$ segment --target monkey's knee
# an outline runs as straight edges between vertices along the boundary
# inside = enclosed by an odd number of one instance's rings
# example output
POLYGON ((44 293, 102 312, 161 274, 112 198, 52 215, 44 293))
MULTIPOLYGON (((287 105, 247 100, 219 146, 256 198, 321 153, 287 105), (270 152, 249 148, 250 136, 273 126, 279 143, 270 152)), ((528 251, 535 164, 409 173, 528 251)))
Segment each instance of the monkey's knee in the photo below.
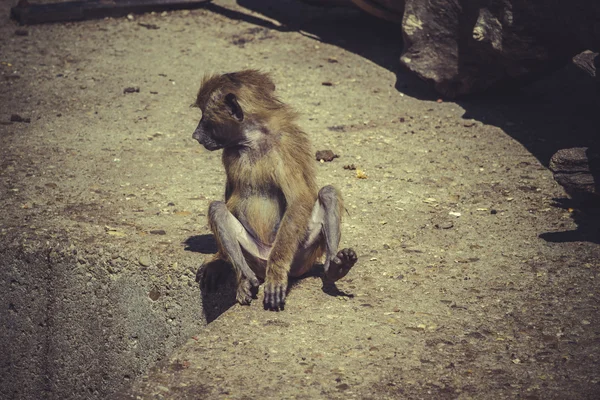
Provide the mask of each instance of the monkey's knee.
POLYGON ((223 222, 227 220, 227 216, 229 212, 225 203, 221 201, 214 201, 210 203, 208 211, 208 221, 212 232, 217 236, 219 236, 219 232, 223 230, 223 222))
POLYGON ((208 213, 210 222, 211 221, 218 221, 220 216, 226 215, 229 212, 225 203, 221 201, 214 201, 210 203, 208 213))
POLYGON ((341 201, 341 196, 338 190, 334 186, 330 185, 327 185, 320 189, 318 194, 318 198, 321 204, 325 206, 335 205, 341 201))

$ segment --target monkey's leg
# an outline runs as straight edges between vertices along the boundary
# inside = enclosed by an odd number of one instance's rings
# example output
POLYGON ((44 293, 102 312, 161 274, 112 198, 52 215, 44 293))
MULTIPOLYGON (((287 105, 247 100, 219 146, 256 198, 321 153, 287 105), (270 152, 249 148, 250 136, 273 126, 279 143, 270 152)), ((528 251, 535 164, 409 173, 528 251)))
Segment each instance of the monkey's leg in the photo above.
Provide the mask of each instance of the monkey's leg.
POLYGON ((237 279, 237 300, 242 304, 249 304, 252 298, 251 291, 252 287, 258 287, 260 283, 244 257, 242 247, 252 256, 263 259, 265 259, 265 251, 268 255, 268 249, 261 248, 254 238, 249 234, 239 220, 232 215, 227 208, 225 203, 220 201, 215 201, 210 204, 209 209, 209 223, 221 250, 234 267, 237 279))
MULTIPOLYGON (((341 236, 341 214, 343 210, 343 204, 341 196, 335 187, 329 185, 324 187, 319 191, 317 203, 314 209, 310 224, 314 226, 315 222, 321 222, 321 227, 320 232, 323 236, 325 243, 325 261, 324 265, 325 281, 331 283, 343 278, 355 264, 357 260, 357 256, 353 249, 347 248, 338 251, 338 248, 341 236)), ((309 237, 309 241, 314 240, 315 233, 311 230, 309 237)))

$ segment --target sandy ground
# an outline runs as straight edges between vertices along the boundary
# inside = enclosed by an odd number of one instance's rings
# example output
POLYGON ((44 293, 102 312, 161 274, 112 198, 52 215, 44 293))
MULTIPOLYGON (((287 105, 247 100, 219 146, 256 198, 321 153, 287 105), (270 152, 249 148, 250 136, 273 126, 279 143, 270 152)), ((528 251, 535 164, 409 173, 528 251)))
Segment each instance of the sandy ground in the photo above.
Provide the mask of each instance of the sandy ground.
MULTIPOLYGON (((316 150, 331 149, 341 157, 318 165, 319 184, 334 184, 342 191, 348 212, 343 223, 342 244, 357 250, 359 263, 338 286, 345 295, 333 296, 322 291, 320 279, 310 277, 296 283, 289 294, 285 311, 277 313, 262 310, 262 294, 249 308, 232 304, 231 287, 224 287, 216 297, 197 293, 205 300, 190 315, 205 315, 199 324, 209 323, 127 391, 143 398, 323 398, 332 399, 471 398, 592 399, 600 394, 600 319, 598 311, 599 234, 593 212, 575 210, 546 167, 550 156, 558 148, 592 143, 598 136, 598 102, 589 77, 569 67, 525 89, 514 92, 475 97, 459 102, 445 101, 397 66, 401 49, 400 28, 354 11, 312 8, 295 2, 216 1, 210 9, 21 28, 11 21, 0 28, 0 112, 2 236, 14 240, 67 237, 72 242, 95 247, 118 246, 170 259, 174 277, 182 265, 198 265, 215 250, 205 218, 209 202, 223 197, 224 179, 219 152, 209 153, 190 138, 200 113, 189 107, 204 73, 256 68, 272 73, 282 99, 296 108, 316 150), (366 173, 368 179, 358 179, 355 171, 343 169, 351 163, 366 173), (15 113, 31 122, 9 122, 15 113), (138 87, 140 92, 123 94, 127 87, 138 87)), ((172 282, 156 282, 160 290, 172 282)), ((1 5, 5 16, 10 4, 1 5)))

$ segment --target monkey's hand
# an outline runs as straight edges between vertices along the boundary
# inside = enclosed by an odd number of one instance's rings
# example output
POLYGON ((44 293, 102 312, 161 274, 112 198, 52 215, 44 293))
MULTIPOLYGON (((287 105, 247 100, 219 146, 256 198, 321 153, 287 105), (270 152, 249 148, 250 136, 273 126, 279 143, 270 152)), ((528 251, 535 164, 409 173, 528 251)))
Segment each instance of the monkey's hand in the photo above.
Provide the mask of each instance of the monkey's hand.
POLYGON ((347 275, 351 268, 353 267, 357 260, 357 256, 354 250, 350 248, 345 248, 347 249, 340 250, 335 257, 330 260, 329 265, 325 265, 325 281, 331 283, 343 278, 343 277, 347 275))
POLYGON ((285 276, 276 280, 267 278, 264 284, 264 308, 275 311, 283 310, 285 305, 285 300, 287 289, 288 283, 287 276, 285 276))

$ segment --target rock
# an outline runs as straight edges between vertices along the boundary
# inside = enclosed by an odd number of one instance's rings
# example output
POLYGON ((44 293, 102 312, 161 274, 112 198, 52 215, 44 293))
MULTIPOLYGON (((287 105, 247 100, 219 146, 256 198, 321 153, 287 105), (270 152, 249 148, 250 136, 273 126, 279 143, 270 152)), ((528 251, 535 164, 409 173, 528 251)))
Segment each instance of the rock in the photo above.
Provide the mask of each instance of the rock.
POLYGON ((599 197, 600 193, 600 152, 584 147, 561 149, 552 156, 549 166, 554 175, 554 179, 571 195, 586 195, 593 194, 599 197))
POLYGON ((11 123, 12 122, 16 122, 29 123, 31 122, 31 118, 25 118, 18 114, 12 114, 10 118, 11 123))
POLYGON ((573 63, 584 71, 592 77, 595 77, 598 82, 600 82, 600 75, 597 70, 600 65, 600 54, 590 51, 585 51, 573 57, 573 63))
POLYGON ((316 152, 315 156, 317 161, 321 161, 329 162, 333 160, 334 159, 340 157, 331 150, 320 150, 316 152))
POLYGON ((133 93, 138 93, 140 92, 140 88, 138 87, 125 87, 123 91, 124 94, 133 93))
POLYGON ((474 1, 458 0, 406 0, 402 23, 404 42, 401 63, 423 79, 433 83, 437 91, 449 97, 454 97, 484 90, 491 87, 533 79, 546 72, 565 65, 577 54, 585 50, 598 50, 600 46, 600 30, 597 25, 600 18, 600 2, 593 0, 578 0, 567 3, 548 3, 529 0, 478 0, 474 1))
MULTIPOLYGON (((600 51, 600 2, 596 0, 576 0, 569 2, 545 2, 536 0, 303 0, 314 5, 354 5, 375 16, 402 24, 404 48, 400 60, 407 68, 423 79, 432 83, 437 91, 450 98, 482 91, 494 87, 504 87, 508 84, 517 85, 537 78, 544 74, 567 64, 577 55, 587 50, 600 51)), ((572 60, 578 65, 594 76, 600 60, 597 56, 595 62, 572 60)))
POLYGON ((435 228, 440 229, 450 229, 454 226, 452 221, 448 220, 440 220, 434 224, 435 228))
POLYGON ((143 256, 140 256, 138 261, 141 266, 148 267, 151 265, 151 261, 150 257, 146 255, 141 255, 143 256))

